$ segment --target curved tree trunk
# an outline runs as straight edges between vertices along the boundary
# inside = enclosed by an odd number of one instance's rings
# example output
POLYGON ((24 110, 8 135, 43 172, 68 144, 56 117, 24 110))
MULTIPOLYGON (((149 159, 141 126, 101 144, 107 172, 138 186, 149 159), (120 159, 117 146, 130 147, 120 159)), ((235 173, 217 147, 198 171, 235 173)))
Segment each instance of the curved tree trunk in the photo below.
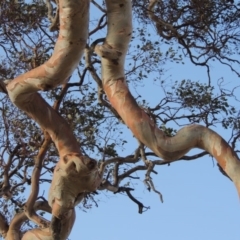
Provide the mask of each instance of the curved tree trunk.
POLYGON ((234 182, 240 196, 240 163, 236 154, 226 142, 226 141, 213 131, 200 125, 192 125, 182 129, 173 137, 167 137, 138 105, 130 92, 126 83, 124 72, 124 62, 129 42, 131 38, 132 29, 131 14, 131 0, 126 0, 116 1, 106 0, 107 6, 108 28, 107 36, 104 44, 100 46, 96 46, 95 51, 98 55, 102 57, 102 77, 104 89, 111 103, 125 123, 132 131, 136 138, 152 150, 160 157, 170 162, 179 158, 193 148, 200 148, 205 150, 215 157, 221 167, 234 182))
MULTIPOLYGON (((66 121, 52 108, 44 100, 36 91, 41 90, 48 90, 66 82, 79 62, 88 37, 88 28, 89 0, 59 0, 60 33, 52 57, 45 63, 39 67, 18 77, 8 84, 7 89, 10 98, 14 104, 24 111, 38 123, 42 129, 48 132, 59 151, 60 159, 55 169, 51 186, 48 202, 52 209, 53 218, 50 227, 44 230, 34 229, 28 232, 23 236, 23 240, 38 239, 66 239, 75 220, 74 208, 77 202, 82 200, 83 193, 95 190, 101 181, 98 171, 96 161, 85 156, 80 152, 79 145, 66 121)), ((216 158, 222 168, 234 182, 240 196, 240 163, 236 154, 224 140, 215 132, 202 126, 194 125, 183 128, 173 137, 168 137, 155 125, 144 111, 140 108, 131 94, 126 83, 124 72, 124 62, 132 31, 131 0, 106 0, 108 23, 108 32, 104 45, 96 46, 95 50, 102 58, 102 78, 104 89, 112 105, 116 110, 133 133, 137 139, 154 151, 158 156, 170 162, 179 158, 191 149, 196 148, 204 149, 216 158)), ((22 222, 26 220, 25 214, 16 216, 10 224, 0 224, 0 230, 10 240, 20 240, 20 229, 22 222)), ((0 217, 0 222, 4 223, 4 219, 0 217)), ((46 211, 51 208, 46 207, 46 211)))
POLYGON ((88 27, 89 1, 75 0, 77 1, 60 0, 59 3, 60 30, 58 39, 55 46, 53 54, 49 60, 42 65, 16 78, 7 85, 7 90, 11 100, 16 106, 24 111, 37 122, 43 129, 47 130, 55 144, 59 152, 60 156, 72 152, 79 152, 79 146, 73 134, 65 120, 45 102, 45 100, 36 92, 40 90, 46 91, 66 82, 78 64, 83 53, 88 35, 88 27), (78 29, 80 25, 82 29, 78 29))
MULTIPOLYGON (((11 100, 16 106, 24 111, 39 124, 42 129, 48 132, 56 146, 60 156, 60 159, 55 168, 48 199, 49 204, 52 208, 52 221, 49 229, 43 231, 35 229, 25 235, 23 239, 66 239, 74 222, 75 216, 74 209, 76 202, 82 193, 94 191, 98 186, 100 182, 100 178, 97 167, 97 162, 81 154, 79 144, 75 138, 71 129, 64 119, 36 92, 40 90, 46 91, 66 82, 69 78, 79 63, 81 57, 88 37, 89 11, 90 0, 59 0, 59 7, 60 29, 59 36, 55 46, 53 54, 47 62, 40 66, 16 78, 7 85, 8 94, 11 100)), ((10 240, 19 240, 19 233, 6 238, 10 240)), ((18 229, 14 228, 15 232, 20 230, 17 224, 18 229)))
MULTIPOLYGON (((33 240, 37 239, 46 240, 52 240, 52 234, 49 228, 37 229, 33 229, 29 231, 28 231, 24 234, 23 235, 19 229, 20 229, 23 222, 27 221, 28 219, 24 212, 22 212, 15 215, 8 228, 4 237, 5 237, 6 240, 13 240, 17 239, 28 240, 33 240)), ((75 220, 75 210, 72 210, 71 214, 66 218, 62 221, 62 229, 61 233, 62 239, 67 239, 68 236, 71 231, 73 225, 75 220)), ((35 203, 34 208, 35 211, 40 210, 47 211, 45 212, 51 213, 51 209, 47 202, 39 201, 35 203)))

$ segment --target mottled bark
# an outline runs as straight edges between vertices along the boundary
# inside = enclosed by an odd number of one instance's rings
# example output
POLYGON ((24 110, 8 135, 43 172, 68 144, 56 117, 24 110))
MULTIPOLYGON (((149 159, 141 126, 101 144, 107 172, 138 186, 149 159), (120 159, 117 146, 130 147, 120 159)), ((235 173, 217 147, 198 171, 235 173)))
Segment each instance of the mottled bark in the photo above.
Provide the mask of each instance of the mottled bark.
POLYGON ((83 53, 88 35, 88 27, 89 1, 85 1, 75 0, 77 1, 59 0, 60 22, 60 30, 58 39, 55 46, 53 54, 49 60, 42 65, 16 78, 7 85, 8 94, 12 102, 18 107, 24 111, 37 122, 44 129, 48 131, 59 152, 60 156, 62 156, 70 152, 79 152, 79 146, 72 132, 64 119, 45 102, 37 92, 39 90, 47 91, 67 81, 78 64, 83 53))
POLYGON ((218 134, 211 130, 202 126, 196 125, 189 126, 182 129, 173 137, 167 137, 138 105, 130 92, 126 83, 124 72, 124 62, 129 42, 131 38, 132 27, 131 16, 131 0, 126 0, 116 1, 106 0, 107 6, 108 28, 107 36, 104 44, 100 46, 96 46, 95 50, 98 55, 102 57, 102 76, 103 86, 108 98, 112 105, 117 111, 125 123, 131 130, 137 139, 154 151, 160 157, 170 162, 179 158, 193 148, 200 148, 205 150, 215 157, 219 164, 222 168, 234 182, 240 196, 240 163, 236 154, 226 142, 218 134))
MULTIPOLYGON (((7 91, 12 102, 18 107, 24 111, 38 123, 44 131, 47 131, 58 149, 60 159, 55 168, 48 200, 49 206, 45 203, 37 203, 33 206, 37 193, 37 184, 33 185, 32 194, 28 204, 34 211, 41 209, 52 213, 53 217, 50 227, 28 231, 23 236, 22 240, 39 239, 43 240, 52 239, 67 239, 75 220, 75 206, 82 198, 86 192, 94 191, 98 186, 101 180, 97 167, 96 161, 85 156, 80 152, 79 145, 66 121, 49 105, 45 101, 37 91, 42 90, 46 91, 66 82, 69 78, 79 62, 86 44, 88 33, 89 0, 59 0, 60 33, 52 57, 44 64, 18 77, 9 83, 5 90, 5 86, 1 87, 2 91, 7 91)), ((95 51, 102 59, 102 80, 104 89, 112 105, 139 141, 149 147, 160 157, 169 162, 176 160, 193 148, 200 148, 205 150, 215 157, 222 168, 234 182, 240 195, 240 164, 237 156, 227 143, 214 131, 198 125, 194 125, 183 128, 173 137, 167 137, 138 105, 130 92, 126 83, 124 72, 124 62, 132 31, 131 0, 106 0, 108 23, 108 32, 104 44, 95 47, 95 51)), ((21 236, 20 227, 27 218, 26 213, 19 213, 13 219, 9 226, 4 218, 0 218, 0 231, 9 240, 20 240, 21 236)), ((114 192, 117 184, 111 186, 106 184, 114 192)), ((40 171, 35 171, 34 175, 39 176, 40 171)))
MULTIPOLYGON (((55 239, 54 234, 61 235, 61 239, 66 239, 74 222, 75 217, 74 208, 77 200, 82 193, 94 191, 99 186, 100 178, 98 171, 96 161, 85 156, 80 152, 79 143, 75 138, 72 131, 66 121, 36 92, 40 90, 46 91, 66 82, 74 71, 79 62, 86 44, 88 34, 89 12, 89 0, 76 0, 72 1, 66 0, 59 0, 59 6, 60 28, 58 39, 55 46, 53 54, 49 60, 40 66, 16 78, 7 85, 8 94, 12 102, 19 108, 24 111, 40 125, 43 130, 47 131, 58 149, 60 159, 55 168, 48 199, 49 204, 52 208, 53 221, 59 218, 61 228, 58 229, 59 233, 54 233, 55 229, 53 224, 45 230, 39 230, 35 229, 30 232, 25 234, 23 239, 55 239)), ((10 227, 14 224, 10 224, 9 236, 7 239, 19 240, 19 226, 13 232, 10 227)))
MULTIPOLYGON (((24 233, 20 232, 21 225, 28 219, 24 212, 22 212, 15 215, 9 226, 9 229, 7 233, 6 240, 20 240, 18 239, 27 240, 52 240, 52 234, 49 228, 33 229, 24 233)), ((70 211, 69 212, 69 216, 65 218, 62 222, 62 226, 60 234, 61 234, 61 239, 67 239, 67 238, 70 233, 75 220, 75 211, 74 209, 70 211)), ((40 201, 35 203, 34 207, 34 211, 41 210, 51 213, 51 209, 47 202, 40 201)))
MULTIPOLYGON (((22 224, 28 219, 24 212, 20 212, 15 215, 9 225, 9 229, 7 233, 7 235, 5 239, 10 240, 17 240, 21 239, 23 234, 20 230, 22 224)), ((45 202, 39 201, 34 204, 34 211, 41 210, 51 213, 51 209, 47 202, 45 202)), ((36 237, 35 239, 37 239, 36 237)))

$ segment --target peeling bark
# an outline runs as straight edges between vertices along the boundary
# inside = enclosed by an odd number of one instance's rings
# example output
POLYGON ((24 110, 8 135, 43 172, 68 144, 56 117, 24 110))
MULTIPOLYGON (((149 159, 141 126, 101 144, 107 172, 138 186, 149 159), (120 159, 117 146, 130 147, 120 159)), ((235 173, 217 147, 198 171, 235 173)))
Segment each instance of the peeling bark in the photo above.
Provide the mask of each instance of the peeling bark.
POLYGON ((16 78, 7 85, 7 89, 10 99, 16 106, 24 111, 37 122, 44 129, 48 131, 58 150, 60 155, 63 155, 70 152, 79 152, 79 146, 69 127, 63 118, 47 104, 37 92, 39 90, 46 91, 66 82, 78 64, 83 53, 88 35, 89 1, 79 1, 81 0, 74 1, 62 0, 59 1, 60 17, 60 30, 58 39, 55 46, 53 54, 49 60, 42 65, 16 78), (79 30, 79 25, 82 28, 79 30))
POLYGON ((7 235, 8 229, 9 231, 9 226, 7 220, 3 215, 4 214, 0 213, 0 234, 5 238, 7 235))
MULTIPOLYGON (((37 184, 32 184, 32 196, 28 202, 29 210, 27 214, 23 212, 16 215, 8 226, 7 222, 0 214, 0 232, 9 240, 19 240, 21 236, 23 240, 48 240, 58 239, 63 240, 67 238, 75 221, 75 212, 74 208, 82 199, 85 193, 96 190, 102 180, 95 160, 82 155, 79 145, 66 121, 49 105, 45 101, 37 91, 41 90, 46 91, 67 82, 80 60, 88 38, 89 6, 90 0, 59 0, 60 33, 51 58, 44 64, 16 78, 6 86, 0 86, 3 92, 7 92, 12 102, 25 112, 39 124, 42 129, 48 133, 58 149, 60 159, 55 168, 48 199, 49 207, 46 202, 34 203, 38 193, 37 184), (44 224, 51 227, 30 230, 23 235, 20 231, 22 223, 32 216, 31 207, 35 211, 41 209, 53 214, 51 223, 44 224)), ((124 63, 132 31, 132 13, 130 0, 106 0, 108 24, 108 32, 104 44, 95 46, 95 52, 101 57, 102 65, 102 79, 103 87, 112 105, 139 141, 153 150, 155 154, 169 162, 179 159, 192 148, 200 148, 205 150, 215 157, 221 167, 234 182, 240 196, 240 163, 236 154, 226 142, 214 131, 199 125, 194 125, 183 128, 173 137, 167 137, 138 105, 128 89, 124 73, 124 63)), ((146 166, 138 166, 119 176, 113 185, 105 184, 105 188, 115 191, 118 187, 118 182, 140 167, 146 169, 146 166)), ((125 189, 131 199, 141 207, 141 212, 143 207, 130 193, 130 189, 125 189)), ((34 174, 38 178, 41 172, 36 170, 34 174)), ((151 188, 161 196, 152 183, 151 188)), ((149 166, 147 172, 153 171, 153 167, 149 166)), ((101 166, 100 172, 104 171, 104 165, 101 166)), ((138 155, 131 162, 138 159, 138 155)))
POLYGON ((131 36, 132 29, 131 16, 131 1, 127 0, 115 1, 106 0, 107 9, 108 27, 107 37, 104 44, 95 48, 96 53, 102 57, 102 76, 103 86, 109 100, 125 123, 132 131, 136 138, 152 150, 160 157, 170 162, 179 158, 193 148, 200 148, 205 150, 215 157, 221 167, 234 182, 240 197, 240 163, 236 154, 221 136, 209 129, 199 125, 194 125, 183 128, 173 137, 167 137, 156 125, 143 110, 139 106, 131 94, 126 83, 124 72, 124 62, 126 53, 131 36))
POLYGON ((79 193, 90 192, 96 190, 96 189, 100 183, 100 179, 97 167, 96 161, 87 157, 82 156, 82 157, 76 154, 69 154, 61 158, 56 166, 54 175, 49 193, 49 197, 48 200, 51 207, 52 205, 52 211, 53 215, 61 219, 68 215, 68 211, 74 209, 76 199, 79 193))
MULTIPOLYGON (((47 91, 61 84, 66 83, 78 64, 85 48, 88 35, 89 11, 89 0, 76 0, 72 1, 66 0, 59 0, 59 6, 60 28, 58 40, 56 42, 53 54, 49 60, 40 66, 26 73, 19 76, 10 82, 6 88, 11 101, 19 108, 27 113, 33 119, 37 122, 44 131, 47 131, 58 149, 60 159, 55 168, 48 199, 49 204, 52 208, 53 221, 49 228, 43 230, 34 229, 25 234, 23 239, 59 239, 59 237, 54 238, 54 234, 61 235, 61 239, 66 239, 69 233, 75 218, 75 212, 74 208, 76 203, 79 199, 79 194, 96 190, 100 182, 101 177, 98 172, 96 161, 82 155, 78 142, 75 138, 71 129, 67 123, 37 92, 40 90, 47 91), (54 232, 56 229, 53 223, 58 218, 60 222, 60 228, 58 233, 54 232)), ((11 236, 6 239, 19 239, 19 224, 23 222, 19 220, 16 228, 14 223, 10 224, 9 233, 11 236)), ((32 186, 32 191, 37 192, 36 186, 32 186)))

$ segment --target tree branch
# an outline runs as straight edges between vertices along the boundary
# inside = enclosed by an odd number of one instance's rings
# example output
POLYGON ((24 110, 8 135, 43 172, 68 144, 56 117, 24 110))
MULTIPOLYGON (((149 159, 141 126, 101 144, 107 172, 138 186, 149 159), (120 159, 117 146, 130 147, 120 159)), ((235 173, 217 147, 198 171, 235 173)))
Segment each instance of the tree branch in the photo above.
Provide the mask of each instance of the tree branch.
MULTIPOLYGON (((61 220, 67 219, 73 213, 77 196, 81 193, 94 191, 100 183, 100 177, 98 173, 97 165, 96 161, 82 155, 79 144, 67 122, 36 92, 40 90, 47 91, 61 84, 65 84, 79 63, 88 38, 89 8, 90 0, 83 1, 79 0, 72 1, 66 0, 59 0, 59 7, 60 27, 59 36, 55 46, 53 54, 48 61, 36 68, 26 73, 19 76, 10 82, 7 86, 7 91, 12 102, 19 108, 24 111, 38 123, 42 129, 48 133, 55 144, 60 156, 60 159, 55 168, 48 199, 49 204, 52 208, 53 221, 55 221, 55 216, 61 220), (75 184, 72 184, 74 180, 75 184)), ((41 165, 42 156, 37 163, 33 178, 34 181, 39 177, 41 165)), ((33 188, 34 191, 29 200, 30 210, 37 193, 37 183, 35 182, 33 188)))
POLYGON ((135 190, 131 188, 122 187, 119 187, 118 191, 114 193, 121 192, 126 192, 127 196, 134 202, 138 205, 138 213, 140 214, 144 213, 143 212, 144 207, 146 209, 145 211, 149 209, 151 207, 146 207, 131 194, 131 191, 135 190))
POLYGON ((7 235, 8 229, 9 231, 9 226, 7 220, 3 215, 4 214, 0 213, 0 234, 5 238, 7 235))
POLYGON ((236 154, 222 137, 213 131, 200 125, 191 125, 183 128, 173 137, 167 137, 138 105, 134 98, 131 94, 126 83, 124 72, 124 62, 126 54, 131 37, 132 28, 131 17, 131 4, 130 0, 123 0, 116 3, 108 0, 106 1, 108 22, 108 30, 106 39, 103 45, 95 48, 95 52, 101 57, 103 86, 108 98, 112 105, 117 111, 123 120, 133 133, 138 140, 148 147, 158 156, 170 162, 180 158, 192 148, 199 148, 208 152, 215 157, 221 167, 234 182, 240 196, 240 162, 236 154))

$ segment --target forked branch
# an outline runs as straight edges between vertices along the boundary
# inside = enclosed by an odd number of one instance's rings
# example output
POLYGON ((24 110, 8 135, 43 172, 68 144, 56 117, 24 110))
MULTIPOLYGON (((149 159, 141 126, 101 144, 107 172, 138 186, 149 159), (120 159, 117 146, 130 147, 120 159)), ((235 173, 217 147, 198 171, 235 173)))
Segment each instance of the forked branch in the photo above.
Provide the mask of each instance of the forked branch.
MULTIPOLYGON (((73 215, 76 200, 81 193, 94 191, 98 186, 100 181, 96 161, 81 154, 79 144, 67 122, 36 92, 40 90, 46 91, 54 88, 60 84, 65 84, 77 66, 84 50, 88 36, 89 10, 90 0, 77 0, 73 1, 65 0, 59 0, 59 7, 60 28, 58 40, 55 45, 54 51, 49 60, 40 66, 26 73, 19 76, 10 82, 7 86, 8 95, 13 103, 19 108, 24 111, 39 124, 42 129, 48 132, 60 155, 60 159, 56 166, 54 173, 48 200, 49 204, 52 208, 53 217, 50 232, 50 238, 59 240, 58 235, 62 231, 60 228, 58 233, 55 234, 56 218, 60 221, 62 227, 64 221, 73 215), (74 180, 75 184, 72 184, 74 180)), ((44 235, 36 232, 36 236, 40 234, 40 239, 45 239, 44 235)), ((62 239, 66 239, 67 235, 63 235, 62 239)), ((36 171, 37 176, 40 171, 36 171)), ((30 205, 34 203, 30 200, 30 205)), ((34 189, 37 190, 37 184, 34 189)))
POLYGON ((108 24, 108 30, 106 40, 102 46, 96 46, 95 51, 101 57, 102 67, 102 75, 103 87, 111 103, 123 120, 133 133, 138 140, 148 147, 158 156, 169 162, 173 161, 180 158, 186 153, 193 148, 198 148, 203 149, 212 155, 218 162, 221 167, 234 182, 240 196, 240 162, 236 154, 223 138, 213 131, 200 125, 193 125, 183 128, 173 137, 166 136, 141 108, 138 105, 128 88, 124 73, 124 62, 129 42, 131 38, 132 29, 131 14, 131 0, 122 0, 117 2, 106 0, 108 24))

